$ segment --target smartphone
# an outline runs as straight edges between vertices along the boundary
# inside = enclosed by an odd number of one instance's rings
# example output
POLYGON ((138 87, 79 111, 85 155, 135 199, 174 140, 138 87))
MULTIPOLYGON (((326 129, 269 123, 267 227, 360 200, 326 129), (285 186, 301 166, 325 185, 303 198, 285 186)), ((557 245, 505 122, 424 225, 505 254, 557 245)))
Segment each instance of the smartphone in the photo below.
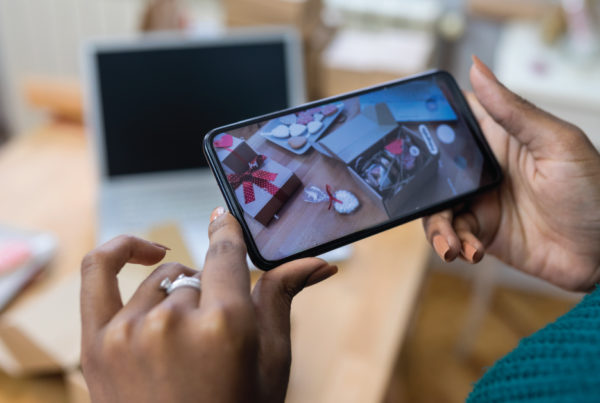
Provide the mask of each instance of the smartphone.
POLYGON ((450 74, 444 71, 433 71, 224 126, 211 131, 204 137, 204 152, 230 210, 242 226, 250 258, 257 267, 266 270, 300 257, 315 256, 417 218, 448 208, 497 185, 502 179, 501 169, 482 133, 461 91, 450 74))

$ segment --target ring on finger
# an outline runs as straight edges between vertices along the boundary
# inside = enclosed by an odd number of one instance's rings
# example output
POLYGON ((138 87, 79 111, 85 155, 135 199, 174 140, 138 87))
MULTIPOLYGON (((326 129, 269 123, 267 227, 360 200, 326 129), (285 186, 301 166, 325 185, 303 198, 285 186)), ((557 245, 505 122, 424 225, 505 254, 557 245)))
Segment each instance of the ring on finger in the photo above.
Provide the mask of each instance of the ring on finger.
POLYGON ((164 290, 168 296, 169 295, 178 288, 183 287, 189 287, 201 292, 201 282, 198 278, 191 276, 187 276, 181 273, 173 282, 167 277, 162 280, 160 284, 160 289, 164 290))

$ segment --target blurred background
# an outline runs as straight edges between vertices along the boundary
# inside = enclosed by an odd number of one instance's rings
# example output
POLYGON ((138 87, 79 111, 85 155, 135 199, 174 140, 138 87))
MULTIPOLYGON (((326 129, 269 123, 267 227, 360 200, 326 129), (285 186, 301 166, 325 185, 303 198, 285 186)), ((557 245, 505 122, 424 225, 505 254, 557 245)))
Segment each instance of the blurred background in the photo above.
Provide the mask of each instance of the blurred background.
POLYGON ((72 0, 14 1, 1 1, 0 45, 2 88, 1 119, 3 138, 25 132, 43 119, 43 113, 31 107, 36 101, 35 95, 26 91, 34 78, 77 80, 82 74, 80 51, 82 42, 90 38, 126 37, 144 30, 180 30, 192 35, 213 34, 229 27, 275 24, 295 26, 303 36, 306 55, 307 77, 311 84, 309 99, 315 99, 435 67, 448 69, 466 89, 469 85, 467 75, 471 54, 477 54, 513 89, 584 126, 587 116, 595 113, 598 71, 597 60, 597 1, 550 1, 546 0, 506 1, 499 5, 487 0, 363 1, 311 1, 293 0, 264 4, 258 1, 212 0, 163 1, 149 6, 147 1, 135 0, 76 1, 72 0))
MULTIPOLYGON (((129 40, 146 35, 167 35, 171 38, 220 38, 232 29, 283 25, 295 30, 302 45, 301 69, 295 70, 306 100, 314 100, 436 68, 450 71, 464 90, 470 90, 468 75, 473 53, 483 60, 508 87, 539 106, 583 128, 597 148, 600 142, 600 0, 49 0, 0 0, 0 267, 0 402, 87 402, 85 386, 78 367, 77 265, 83 254, 97 243, 97 166, 90 152, 82 47, 88 39, 129 40), (28 272, 15 278, 16 271, 28 272)), ((295 305, 295 356, 306 356, 293 370, 288 401, 463 402, 474 383, 492 363, 517 345, 518 341, 564 313, 581 298, 521 274, 487 257, 478 265, 444 264, 428 251, 416 222, 374 241, 382 245, 403 243, 406 253, 374 256, 370 243, 339 256, 342 276, 329 288, 322 284, 295 305), (389 271, 370 271, 370 265, 390 265, 389 271), (330 317, 314 313, 327 305, 330 317), (319 370, 325 375, 317 382, 313 379, 319 370), (374 277, 391 276, 378 283, 374 277)), ((167 223, 145 230, 147 237, 181 246, 172 258, 199 264, 182 228, 167 223)), ((134 288, 141 277, 123 278, 124 287, 134 288)))

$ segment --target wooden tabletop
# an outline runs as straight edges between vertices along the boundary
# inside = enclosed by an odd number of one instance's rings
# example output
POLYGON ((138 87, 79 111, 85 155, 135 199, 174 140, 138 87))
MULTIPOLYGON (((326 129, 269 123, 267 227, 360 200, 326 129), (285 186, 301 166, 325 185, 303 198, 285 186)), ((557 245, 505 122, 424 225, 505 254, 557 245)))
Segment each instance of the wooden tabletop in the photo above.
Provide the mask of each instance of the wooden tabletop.
MULTIPOLYGON (((2 194, 0 201, 0 224, 29 229, 47 231, 56 235, 59 245, 55 258, 44 273, 21 294, 2 315, 6 315, 35 298, 37 294, 49 289, 78 268, 83 254, 94 246, 95 210, 95 180, 82 126, 57 124, 36 130, 32 133, 22 135, 0 148, 0 187, 2 194)), ((0 371, 0 403, 40 402, 49 403, 67 402, 67 394, 63 378, 60 374, 35 377, 13 378, 0 371)))
POLYGON ((59 244, 56 256, 46 272, 43 281, 36 281, 14 304, 18 305, 33 295, 77 269, 85 251, 93 248, 95 233, 95 212, 96 180, 83 128, 79 125, 61 124, 54 124, 16 138, 0 148, 0 224, 38 231, 49 231, 57 236, 59 244))
MULTIPOLYGON (((376 402, 381 400, 411 316, 424 273, 428 254, 420 224, 414 222, 356 243, 352 258, 339 264, 339 274, 325 282, 303 291, 294 302, 292 312, 292 329, 293 361, 287 402, 376 402)), ((82 257, 94 244, 96 182, 83 131, 79 126, 53 125, 13 140, 0 150, 0 186, 3 195, 0 201, 0 223, 54 232, 59 240, 58 252, 46 275, 21 295, 9 309, 14 309, 77 269, 82 257)), ((61 376, 14 379, 0 372, 0 402, 66 402, 65 386, 61 376)))

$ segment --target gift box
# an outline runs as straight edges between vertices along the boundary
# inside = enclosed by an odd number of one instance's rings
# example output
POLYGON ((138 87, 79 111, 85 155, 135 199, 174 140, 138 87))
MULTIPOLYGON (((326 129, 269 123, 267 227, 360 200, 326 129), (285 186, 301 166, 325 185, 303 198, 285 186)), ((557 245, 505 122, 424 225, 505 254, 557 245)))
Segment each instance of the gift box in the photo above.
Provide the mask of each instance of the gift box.
POLYGON ((317 143, 320 145, 332 155, 348 165, 352 164, 361 155, 376 145, 384 138, 398 129, 398 125, 386 104, 381 103, 373 105, 368 105, 356 116, 317 143))
POLYGON ((420 125, 421 131, 415 131, 405 126, 400 127, 385 102, 371 105, 366 105, 358 115, 320 141, 320 145, 335 158, 345 163, 351 175, 361 186, 374 202, 382 207, 389 217, 396 217, 404 211, 415 207, 407 204, 409 198, 417 193, 437 171, 439 153, 434 140, 425 125, 420 125))
POLYGON ((294 172, 269 158, 259 154, 251 163, 245 172, 228 175, 228 181, 235 190, 235 194, 244 211, 266 227, 274 216, 300 186, 301 182, 294 172))
POLYGON ((226 133, 222 133, 214 138, 213 143, 218 157, 228 174, 231 173, 240 173, 246 171, 248 168, 248 163, 257 157, 257 153, 243 140, 226 133))

